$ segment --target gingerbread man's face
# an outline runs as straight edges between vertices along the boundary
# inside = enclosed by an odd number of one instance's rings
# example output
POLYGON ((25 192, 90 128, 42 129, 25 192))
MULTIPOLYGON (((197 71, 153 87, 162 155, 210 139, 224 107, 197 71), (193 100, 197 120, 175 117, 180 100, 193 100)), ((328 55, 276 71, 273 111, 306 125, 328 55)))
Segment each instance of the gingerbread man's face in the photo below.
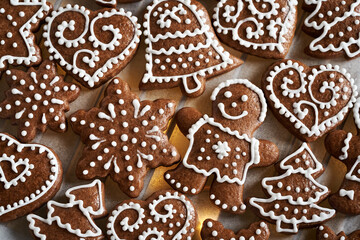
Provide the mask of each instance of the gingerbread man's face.
POLYGON ((219 85, 213 92, 211 98, 213 102, 213 115, 216 121, 220 122, 225 126, 229 127, 232 129, 236 128, 238 130, 243 129, 247 132, 251 133, 264 121, 266 114, 266 102, 263 93, 248 82, 241 79, 229 80, 219 85))

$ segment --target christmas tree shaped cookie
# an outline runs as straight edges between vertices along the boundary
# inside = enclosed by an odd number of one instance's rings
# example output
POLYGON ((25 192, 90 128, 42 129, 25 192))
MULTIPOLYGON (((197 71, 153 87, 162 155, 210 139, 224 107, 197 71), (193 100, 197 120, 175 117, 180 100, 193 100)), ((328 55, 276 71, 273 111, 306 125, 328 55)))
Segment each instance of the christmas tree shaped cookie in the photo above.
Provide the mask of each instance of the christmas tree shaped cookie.
POLYGON ((177 86, 181 87, 183 92, 186 96, 195 97, 199 96, 204 92, 206 80, 212 77, 231 70, 242 64, 242 61, 230 55, 220 44, 212 28, 210 19, 204 6, 195 0, 155 0, 147 8, 144 18, 144 34, 146 38, 145 42, 148 46, 146 50, 146 72, 140 84, 140 89, 151 89, 172 88, 177 86))
POLYGON ((71 188, 64 194, 69 198, 69 203, 60 203, 53 201, 49 201, 47 205, 48 209, 47 219, 45 219, 34 214, 30 214, 26 217, 29 222, 29 227, 36 239, 43 240, 72 239, 83 240, 101 240, 105 238, 100 228, 95 224, 94 219, 100 218, 106 215, 104 186, 99 180, 92 181, 92 183, 71 188))
POLYGON ((261 57, 270 58, 284 58, 289 50, 295 31, 297 20, 297 10, 298 0, 292 0, 285 1, 275 0, 271 1, 239 0, 221 0, 215 8, 213 17, 214 21, 214 26, 220 39, 225 43, 238 50, 261 57))
POLYGON ((216 240, 220 239, 227 240, 233 240, 237 239, 242 240, 248 239, 255 240, 268 240, 270 236, 270 232, 266 223, 264 222, 256 222, 251 224, 248 229, 242 229, 236 234, 232 231, 228 229, 225 229, 221 223, 212 219, 208 219, 203 222, 203 224, 201 232, 201 236, 202 240, 216 240))
POLYGON ((40 23, 50 12, 53 6, 45 0, 33 0, 29 1, 19 0, 0 0, 0 20, 1 24, 0 33, 0 71, 6 69, 8 64, 33 66, 41 63, 41 54, 40 49, 36 42, 35 36, 32 32, 37 30, 40 23))
POLYGON ((127 83, 117 78, 115 78, 107 87, 104 99, 100 102, 100 107, 95 107, 87 111, 81 110, 71 115, 70 120, 74 131, 81 136, 81 139, 86 145, 83 151, 83 155, 79 161, 76 172, 79 179, 86 179, 103 178, 110 175, 113 180, 117 182, 122 191, 131 197, 137 197, 142 190, 146 174, 150 168, 155 168, 159 166, 169 166, 180 160, 180 156, 174 146, 169 143, 167 135, 164 132, 166 129, 170 118, 174 115, 176 107, 175 102, 171 100, 161 99, 154 101, 140 101, 137 95, 131 92, 127 83))
POLYGON ((315 38, 305 50, 305 53, 311 56, 321 58, 329 58, 343 56, 350 58, 358 57, 360 53, 360 39, 359 35, 360 31, 360 18, 359 1, 331 0, 322 1, 312 0, 306 0, 304 3, 304 9, 310 12, 309 16, 304 20, 303 30, 310 35, 315 38))
MULTIPOLYGON (((329 203, 337 210, 343 213, 360 215, 360 136, 341 130, 335 130, 328 135, 325 141, 325 145, 328 152, 346 165, 347 169, 347 173, 339 190, 339 191, 329 197, 329 203)), ((358 131, 358 135, 360 132, 360 100, 359 98, 354 108, 354 118, 358 131)))
POLYGON ((65 132, 67 128, 65 112, 70 111, 69 103, 77 99, 80 93, 80 89, 77 85, 64 82, 63 76, 58 76, 56 70, 56 66, 54 62, 46 60, 40 66, 37 70, 31 68, 26 72, 14 69, 6 71, 5 79, 10 87, 5 93, 6 99, 0 103, 0 118, 10 118, 14 124, 18 124, 18 138, 24 142, 29 142, 35 138, 37 130, 45 132, 48 127, 57 132, 65 132))
POLYGON ((214 173, 215 177, 210 190, 210 198, 213 203, 224 210, 239 214, 244 212, 246 207, 242 199, 244 183, 245 183, 249 168, 267 166, 275 162, 278 158, 278 150, 275 144, 265 140, 259 140, 253 137, 253 133, 262 123, 265 119, 267 106, 262 91, 248 80, 236 79, 221 83, 213 92, 211 96, 213 103, 213 117, 203 115, 195 109, 191 108, 181 109, 175 118, 182 133, 190 139, 190 144, 181 164, 175 169, 165 173, 165 179, 176 190, 189 194, 197 194, 202 191, 209 176, 214 173))
POLYGON ((340 233, 336 234, 333 230, 326 226, 319 226, 317 230, 317 240, 359 240, 360 238, 360 230, 355 231, 348 235, 346 235, 342 230, 340 233))
POLYGON ((315 179, 321 175, 324 170, 321 164, 316 158, 307 144, 303 143, 299 149, 280 162, 277 167, 277 171, 283 175, 275 177, 270 177, 262 179, 262 186, 267 192, 270 198, 266 199, 252 197, 249 202, 259 216, 271 222, 276 223, 276 228, 277 232, 293 233, 297 233, 299 228, 314 226, 330 219, 335 215, 335 211, 331 209, 321 207, 317 204, 322 201, 328 196, 329 192, 328 188, 318 183, 315 179))

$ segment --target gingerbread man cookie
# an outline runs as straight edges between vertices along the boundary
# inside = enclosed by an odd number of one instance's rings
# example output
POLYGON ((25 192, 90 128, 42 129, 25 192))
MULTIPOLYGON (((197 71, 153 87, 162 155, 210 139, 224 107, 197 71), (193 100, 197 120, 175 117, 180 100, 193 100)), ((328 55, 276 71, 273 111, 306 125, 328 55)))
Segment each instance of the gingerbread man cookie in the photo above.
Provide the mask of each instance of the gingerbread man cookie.
POLYGON ((57 132, 65 132, 67 128, 65 112, 69 110, 69 103, 75 100, 80 95, 80 89, 77 85, 64 82, 63 76, 57 75, 56 66, 53 62, 46 59, 37 70, 31 68, 26 72, 14 69, 6 71, 5 77, 10 88, 5 92, 6 98, 0 104, 0 118, 10 118, 14 124, 18 124, 18 138, 23 142, 29 142, 35 138, 37 130, 45 132, 48 127, 57 132))
POLYGON ((0 133, 0 222, 12 220, 25 215, 36 209, 50 199, 56 194, 60 187, 62 179, 62 169, 61 162, 55 152, 51 149, 43 145, 37 144, 23 144, 19 142, 11 136, 5 133, 0 133))
POLYGON ((223 42, 236 49, 246 53, 266 58, 284 58, 288 52, 294 35, 297 21, 297 0, 282 1, 278 0, 270 1, 240 0, 221 0, 214 9, 215 12, 213 16, 214 22, 214 26, 219 37, 223 42))
POLYGON ((76 173, 80 179, 93 179, 97 177, 105 178, 109 174, 113 180, 118 183, 121 190, 131 197, 137 197, 140 193, 143 187, 143 181, 149 168, 155 168, 159 166, 169 166, 179 161, 180 156, 175 147, 170 144, 164 131, 167 127, 169 119, 174 115, 176 106, 174 101, 170 100, 161 99, 154 101, 140 101, 138 97, 130 91, 128 84, 116 77, 107 87, 105 96, 100 105, 87 111, 80 110, 71 116, 71 124, 75 132, 81 136, 81 140, 86 144, 81 159, 79 160, 76 173))
POLYGON ((33 66, 38 64, 42 61, 40 48, 36 43, 35 35, 32 32, 37 30, 41 21, 47 16, 52 9, 52 5, 45 0, 34 0, 30 1, 12 0, 0 0, 0 20, 1 24, 0 33, 0 71, 6 69, 8 64, 15 65, 20 65, 33 66))
POLYGON ((137 18, 123 9, 103 9, 96 11, 91 11, 82 6, 69 4, 64 7, 60 7, 57 11, 52 12, 51 17, 47 17, 43 35, 45 41, 44 45, 47 47, 52 59, 55 59, 60 66, 84 86, 88 88, 93 88, 97 87, 116 76, 128 63, 134 55, 139 44, 141 35, 140 26, 137 22, 137 18))
POLYGON ((271 65, 263 75, 262 86, 270 107, 277 119, 293 134, 303 141, 308 142, 314 141, 336 127, 344 121, 356 101, 358 93, 357 86, 349 73, 345 70, 336 65, 329 64, 309 67, 299 61, 291 60, 282 60, 271 65))
MULTIPOLYGON (((347 168, 347 173, 339 190, 329 197, 329 203, 338 211, 348 214, 353 214, 360 215, 360 135, 353 135, 351 132, 347 132, 343 130, 336 130, 328 134, 325 140, 325 145, 328 152, 333 156, 344 163, 347 168)), ((360 133, 360 100, 359 98, 354 108, 354 118, 358 130, 358 134, 360 133)))
POLYGON ((359 43, 360 45, 360 39, 359 35, 360 31, 360 11, 359 9, 360 1, 356 0, 341 0, 337 1, 331 0, 304 0, 304 10, 310 12, 309 16, 305 19, 303 27, 304 32, 315 38, 305 50, 305 53, 311 56, 319 58, 330 58, 344 56, 347 58, 354 58, 359 56, 360 52, 359 43))
POLYGON ((341 232, 337 234, 330 228, 326 226, 320 226, 319 228, 318 226, 316 237, 317 240, 359 240, 360 238, 360 230, 355 231, 348 235, 346 235, 342 230, 341 232))
POLYGON ((202 240, 216 240, 220 239, 227 240, 236 240, 234 239, 243 240, 249 239, 254 240, 268 240, 270 236, 270 232, 266 223, 264 222, 256 222, 251 224, 248 229, 239 230, 237 234, 232 231, 228 229, 225 229, 223 225, 219 222, 211 219, 208 219, 203 222, 203 225, 201 231, 201 236, 202 240))
POLYGON ((148 46, 146 50, 146 71, 139 87, 144 90, 153 89, 172 88, 178 86, 182 87, 182 91, 186 96, 193 97, 201 96, 205 89, 205 83, 207 79, 231 70, 242 64, 242 61, 230 55, 220 44, 212 28, 210 19, 204 6, 195 0, 155 0, 147 8, 144 18, 144 34, 146 38, 145 42, 148 46))
POLYGON ((68 203, 61 203, 54 201, 50 201, 47 203, 48 213, 46 219, 34 214, 30 214, 26 217, 29 223, 29 228, 32 232, 35 238, 41 240, 69 239, 74 240, 101 240, 106 239, 99 227, 95 224, 94 219, 100 218, 106 215, 104 185, 100 180, 96 180, 89 184, 77 186, 67 190, 65 194, 69 201, 68 203))
POLYGON ((184 195, 172 190, 164 190, 153 193, 146 201, 133 199, 124 201, 115 207, 108 219, 107 230, 107 234, 110 240, 137 240, 154 239, 171 240, 190 240, 195 233, 196 221, 197 216, 195 208, 189 199, 184 195))
POLYGON ((275 144, 265 140, 259 140, 253 137, 253 132, 265 121, 267 106, 263 93, 260 89, 247 80, 235 79, 221 83, 213 92, 211 96, 213 103, 213 117, 203 115, 194 108, 182 108, 175 117, 181 132, 189 138, 190 144, 182 162, 176 169, 165 172, 165 179, 174 189, 189 194, 197 194, 202 191, 209 176, 213 174, 215 175, 210 191, 210 198, 213 203, 224 210, 238 214, 243 213, 246 208, 242 198, 244 185, 249 168, 267 166, 275 162, 278 158, 278 149, 275 144))
POLYGON ((281 161, 276 167, 277 171, 282 175, 274 177, 270 177, 262 179, 262 186, 267 192, 270 198, 266 199, 253 197, 249 201, 250 205, 252 206, 258 216, 276 224, 276 232, 297 233, 299 228, 310 227, 319 224, 332 218, 335 214, 335 210, 321 207, 318 204, 326 198, 329 194, 328 188, 318 183, 315 179, 321 175, 324 170, 322 165, 316 158, 307 143, 303 143, 301 147, 293 153, 281 161))

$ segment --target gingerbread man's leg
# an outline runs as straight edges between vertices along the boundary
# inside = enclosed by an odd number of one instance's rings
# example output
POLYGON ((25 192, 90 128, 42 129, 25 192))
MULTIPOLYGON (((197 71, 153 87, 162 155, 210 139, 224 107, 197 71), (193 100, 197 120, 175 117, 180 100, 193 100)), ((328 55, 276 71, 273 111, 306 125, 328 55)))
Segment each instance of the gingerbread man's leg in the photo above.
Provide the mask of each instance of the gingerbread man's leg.
POLYGON ((207 179, 207 177, 192 170, 185 167, 181 164, 179 164, 175 169, 167 171, 164 176, 165 176, 165 179, 170 186, 176 190, 185 193, 195 195, 201 192, 203 189, 206 183, 207 179))
POLYGON ((246 206, 243 201, 243 190, 244 186, 236 183, 231 183, 223 182, 225 183, 220 183, 215 179, 212 184, 210 191, 210 198, 213 203, 219 207, 224 210, 235 214, 239 214, 243 213, 246 209, 246 206))

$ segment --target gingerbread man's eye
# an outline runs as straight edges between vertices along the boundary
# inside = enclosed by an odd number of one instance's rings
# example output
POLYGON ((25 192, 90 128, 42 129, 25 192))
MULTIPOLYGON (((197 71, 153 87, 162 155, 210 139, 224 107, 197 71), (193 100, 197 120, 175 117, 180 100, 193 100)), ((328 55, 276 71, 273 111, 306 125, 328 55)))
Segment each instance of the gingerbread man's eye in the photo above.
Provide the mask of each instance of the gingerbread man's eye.
POLYGON ((226 91, 224 94, 225 97, 228 98, 232 97, 232 93, 230 91, 226 91))

